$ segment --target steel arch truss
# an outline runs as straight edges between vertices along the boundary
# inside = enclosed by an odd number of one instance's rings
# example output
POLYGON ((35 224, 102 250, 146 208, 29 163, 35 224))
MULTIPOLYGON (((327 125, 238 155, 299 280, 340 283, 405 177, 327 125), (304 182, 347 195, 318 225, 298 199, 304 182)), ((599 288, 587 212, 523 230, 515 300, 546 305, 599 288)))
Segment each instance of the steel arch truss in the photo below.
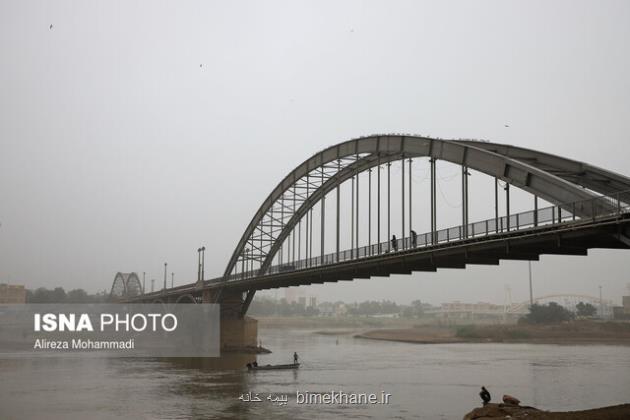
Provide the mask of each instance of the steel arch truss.
POLYGON ((115 277, 110 293, 110 299, 116 299, 132 297, 140 295, 143 293, 143 289, 137 274, 135 272, 127 273, 118 272, 115 277))
POLYGON ((573 160, 547 153, 519 147, 488 142, 482 142, 466 140, 459 140, 458 143, 472 145, 525 163, 575 184, 604 195, 611 195, 621 193, 620 198, 626 202, 630 201, 630 179, 622 175, 586 163, 573 160))
POLYGON ((582 217, 589 217, 595 209, 589 207, 569 208, 569 203, 584 201, 603 194, 630 189, 630 179, 590 165, 539 152, 492 143, 468 140, 446 140, 404 135, 384 135, 354 139, 323 150, 304 162, 287 175, 265 200, 248 226, 231 257, 224 273, 224 280, 229 280, 238 270, 256 275, 264 274, 289 235, 306 215, 306 223, 312 223, 311 209, 330 192, 345 181, 376 166, 402 159, 420 157, 446 161, 476 170, 520 188, 582 217))
MULTIPOLYGON (((321 202, 323 212, 326 195, 336 189, 339 195, 339 186, 349 179, 356 180, 358 192, 359 174, 394 161, 426 156, 433 162, 441 160, 460 165, 464 174, 468 174, 467 169, 473 169, 533 194, 581 218, 590 217, 602 212, 611 210, 609 202, 596 200, 599 196, 613 193, 624 194, 623 201, 630 202, 630 178, 583 163, 531 150, 492 143, 469 140, 446 140, 407 135, 377 135, 350 140, 324 150, 304 162, 287 175, 265 200, 247 227, 230 259, 223 276, 223 281, 244 276, 257 276, 267 274, 275 255, 279 255, 280 270, 282 270, 282 246, 292 232, 293 250, 295 255, 295 228, 301 234, 301 223, 305 220, 307 233, 310 223, 312 240, 313 207, 321 202)), ((243 315, 253 298, 254 291, 249 291, 243 301, 243 315)), ((468 230, 466 205, 463 228, 468 230)), ((432 214, 431 230, 435 230, 435 220, 432 214)), ((221 291, 216 296, 217 301, 221 301, 221 291)), ((357 221, 359 207, 357 198, 357 221)), ((293 267, 287 265, 288 272, 293 267)), ((301 242, 298 237, 298 250, 301 242)), ((337 252, 339 246, 337 235, 337 252)))

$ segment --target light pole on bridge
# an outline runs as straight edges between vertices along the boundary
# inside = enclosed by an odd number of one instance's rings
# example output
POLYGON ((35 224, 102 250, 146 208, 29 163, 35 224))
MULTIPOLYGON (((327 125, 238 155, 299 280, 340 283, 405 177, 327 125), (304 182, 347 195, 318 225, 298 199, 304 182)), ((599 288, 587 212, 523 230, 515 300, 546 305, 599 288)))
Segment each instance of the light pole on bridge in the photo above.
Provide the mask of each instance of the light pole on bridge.
POLYGON ((201 274, 201 281, 203 282, 205 275, 205 246, 202 246, 201 250, 202 252, 202 257, 201 274))
POLYGON ((204 275, 205 255, 205 246, 201 246, 203 247, 198 248, 197 253, 198 251, 198 282, 203 282, 204 275))
POLYGON ((201 248, 198 248, 197 253, 198 251, 198 275, 197 282, 201 282, 201 248))

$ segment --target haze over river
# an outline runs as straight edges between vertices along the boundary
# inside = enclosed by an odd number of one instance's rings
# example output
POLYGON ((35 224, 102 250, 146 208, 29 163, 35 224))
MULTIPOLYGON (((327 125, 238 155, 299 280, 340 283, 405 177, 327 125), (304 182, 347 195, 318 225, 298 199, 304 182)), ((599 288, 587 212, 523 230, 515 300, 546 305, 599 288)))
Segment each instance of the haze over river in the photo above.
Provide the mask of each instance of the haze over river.
POLYGON ((525 404, 548 410, 575 410, 630 402, 630 347, 609 345, 473 344, 444 344, 424 345, 357 339, 347 335, 318 335, 311 330, 267 328, 258 332, 264 346, 273 350, 272 354, 257 357, 259 364, 291 363, 294 350, 298 352, 302 366, 298 371, 265 371, 250 373, 240 367, 255 356, 234 357, 222 362, 210 359, 202 367, 198 361, 83 357, 67 357, 30 359, 16 358, 0 360, 0 419, 202 419, 211 418, 258 419, 290 419, 387 418, 458 419, 479 404, 479 387, 485 384, 496 401, 504 394, 515 395, 525 404), (392 395, 389 405, 296 405, 296 391, 323 392, 337 391, 381 394, 381 390, 392 395), (258 393, 262 402, 242 402, 238 397, 247 392, 258 393), (265 399, 269 396, 288 395, 288 404, 282 407, 265 399))

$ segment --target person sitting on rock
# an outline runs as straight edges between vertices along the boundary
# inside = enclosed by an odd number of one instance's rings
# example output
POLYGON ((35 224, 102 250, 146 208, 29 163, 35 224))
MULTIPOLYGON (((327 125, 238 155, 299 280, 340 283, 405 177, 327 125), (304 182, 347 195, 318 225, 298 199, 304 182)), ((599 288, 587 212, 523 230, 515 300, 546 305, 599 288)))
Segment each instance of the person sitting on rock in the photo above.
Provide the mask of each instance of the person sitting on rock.
POLYGON ((486 386, 482 386, 481 389, 482 390, 479 394, 483 402, 483 404, 484 406, 490 402, 491 398, 491 396, 489 392, 485 387, 486 386))

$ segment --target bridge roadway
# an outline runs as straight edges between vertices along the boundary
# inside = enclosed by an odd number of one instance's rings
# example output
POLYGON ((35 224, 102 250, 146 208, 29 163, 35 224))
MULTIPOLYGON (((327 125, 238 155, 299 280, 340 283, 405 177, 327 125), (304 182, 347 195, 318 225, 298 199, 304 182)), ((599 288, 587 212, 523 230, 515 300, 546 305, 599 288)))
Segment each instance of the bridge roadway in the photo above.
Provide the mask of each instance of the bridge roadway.
MULTIPOLYGON (((202 296, 216 296, 216 292, 245 294, 246 291, 334 282, 395 274, 409 274, 415 271, 435 271, 439 268, 465 268, 467 264, 498 265, 501 260, 537 260, 544 254, 585 256, 590 248, 630 249, 630 209, 624 208, 616 214, 585 220, 576 220, 569 214, 569 220, 556 221, 554 217, 549 224, 534 226, 516 226, 512 229, 495 232, 485 232, 482 236, 448 239, 438 243, 403 247, 397 251, 387 252, 388 243, 381 244, 383 253, 377 255, 358 257, 362 253, 355 251, 344 251, 343 255, 353 254, 355 258, 343 260, 335 254, 331 254, 336 261, 321 265, 320 258, 295 262, 292 267, 303 267, 284 272, 283 266, 270 267, 266 274, 244 278, 239 274, 230 276, 227 280, 222 277, 125 298, 126 302, 194 302, 211 301, 202 296)), ((239 315, 243 316, 250 302, 244 302, 239 315)), ((410 245, 410 238, 406 238, 401 244, 410 245)), ((330 254, 323 259, 329 261, 330 254)), ((379 245, 371 245, 372 250, 379 245)))

